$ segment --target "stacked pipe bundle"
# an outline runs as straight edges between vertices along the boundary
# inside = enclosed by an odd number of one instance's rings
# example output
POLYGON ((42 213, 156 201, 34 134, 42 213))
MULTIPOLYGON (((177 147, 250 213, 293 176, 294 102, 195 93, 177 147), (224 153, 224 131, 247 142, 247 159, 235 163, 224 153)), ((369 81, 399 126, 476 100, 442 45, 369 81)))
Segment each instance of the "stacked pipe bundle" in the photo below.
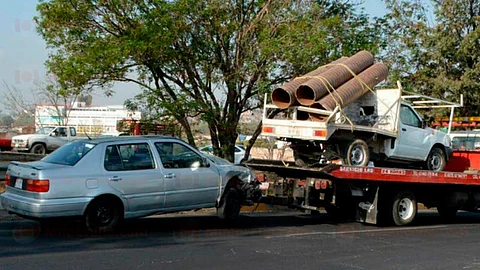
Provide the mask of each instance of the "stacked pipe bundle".
MULTIPOLYGON (((369 91, 376 85, 387 78, 388 72, 388 68, 382 63, 376 63, 358 75, 357 77, 350 80, 338 88, 330 95, 326 96, 310 106, 312 108, 333 111, 337 105, 342 108, 353 102, 369 91)), ((322 120, 324 116, 313 113, 309 113, 309 116, 314 120, 322 120)))
MULTIPOLYGON (((374 63, 373 55, 367 51, 361 51, 350 57, 343 57, 295 79, 275 89, 272 93, 272 102, 279 108, 283 109, 299 104, 313 108, 332 111, 338 106, 342 108, 355 101, 387 77, 388 73, 388 68, 382 63, 374 63)), ((297 111, 297 120, 307 120, 311 118, 318 121, 324 118, 320 115, 301 111, 297 111)))
POLYGON ((374 61, 373 56, 369 51, 361 51, 349 58, 340 65, 336 65, 326 71, 319 76, 315 77, 300 85, 295 93, 296 98, 301 105, 307 106, 311 105, 324 96, 329 93, 330 89, 334 88, 334 89, 351 79, 354 75, 351 73, 358 74, 373 64, 374 61))
MULTIPOLYGON (((328 70, 332 68, 332 66, 322 66, 313 71, 310 72, 302 76, 298 77, 291 81, 275 89, 274 90, 271 95, 272 101, 278 108, 284 109, 297 104, 297 101, 295 97, 295 92, 299 86, 308 81, 314 76, 318 76, 328 70)), ((331 64, 337 64, 342 63, 348 59, 348 57, 342 57, 330 63, 331 64)))

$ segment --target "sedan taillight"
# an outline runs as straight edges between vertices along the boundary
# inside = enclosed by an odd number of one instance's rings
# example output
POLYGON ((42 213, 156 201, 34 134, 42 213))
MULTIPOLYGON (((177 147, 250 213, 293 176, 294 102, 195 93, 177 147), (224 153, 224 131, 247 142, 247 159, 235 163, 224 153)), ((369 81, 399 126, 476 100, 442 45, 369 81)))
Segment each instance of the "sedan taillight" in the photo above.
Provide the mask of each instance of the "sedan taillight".
POLYGON ((28 179, 30 180, 27 180, 26 188, 24 188, 28 191, 37 192, 48 192, 49 190, 49 180, 34 180, 28 179))
POLYGON ((11 186, 11 178, 9 174, 6 174, 5 176, 5 180, 6 186, 11 186))

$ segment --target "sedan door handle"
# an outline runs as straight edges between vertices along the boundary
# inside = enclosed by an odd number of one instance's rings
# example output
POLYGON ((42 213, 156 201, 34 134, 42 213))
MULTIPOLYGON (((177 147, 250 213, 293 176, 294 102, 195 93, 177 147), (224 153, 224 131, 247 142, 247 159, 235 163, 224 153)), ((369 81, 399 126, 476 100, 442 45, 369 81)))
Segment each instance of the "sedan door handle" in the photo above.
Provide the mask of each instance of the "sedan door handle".
POLYGON ((407 129, 406 128, 402 128, 402 131, 407 131, 407 129))
POLYGON ((107 179, 110 181, 118 181, 123 179, 117 176, 114 176, 107 179))
POLYGON ((171 178, 176 178, 176 175, 173 173, 167 173, 169 174, 165 174, 164 177, 164 178, 173 179, 171 178))

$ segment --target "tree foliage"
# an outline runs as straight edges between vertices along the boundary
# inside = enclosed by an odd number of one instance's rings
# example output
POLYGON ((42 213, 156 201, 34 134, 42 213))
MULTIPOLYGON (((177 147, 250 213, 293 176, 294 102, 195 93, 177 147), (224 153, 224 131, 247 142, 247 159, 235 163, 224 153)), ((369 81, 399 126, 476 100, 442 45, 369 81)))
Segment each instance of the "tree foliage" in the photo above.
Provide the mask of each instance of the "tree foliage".
POLYGON ((389 54, 395 63, 393 66, 392 79, 400 79, 410 87, 421 93, 437 97, 457 100, 461 93, 465 96, 466 105, 457 112, 463 115, 480 115, 480 98, 479 94, 480 84, 480 30, 479 26, 480 18, 480 0, 457 0, 429 1, 430 5, 425 5, 425 1, 398 1, 386 0, 390 12, 387 17, 391 27, 390 38, 393 44, 389 48, 389 54), (425 8, 431 6, 431 10, 425 8))
MULTIPOLYGON (((361 12, 355 12, 355 5, 349 1, 271 0, 114 0, 51 0, 41 2, 37 8, 40 14, 37 19, 38 29, 52 51, 46 64, 49 70, 57 75, 63 83, 73 87, 101 87, 108 90, 113 82, 131 82, 140 85, 144 92, 139 98, 143 104, 174 117, 182 127, 190 144, 195 145, 190 118, 207 122, 215 153, 232 160, 240 115, 244 112, 258 107, 262 100, 263 94, 271 90, 273 86, 331 61, 343 55, 349 55, 366 48, 374 53, 383 45, 379 28, 361 12)), ((113 94, 109 89, 105 94, 113 94)))

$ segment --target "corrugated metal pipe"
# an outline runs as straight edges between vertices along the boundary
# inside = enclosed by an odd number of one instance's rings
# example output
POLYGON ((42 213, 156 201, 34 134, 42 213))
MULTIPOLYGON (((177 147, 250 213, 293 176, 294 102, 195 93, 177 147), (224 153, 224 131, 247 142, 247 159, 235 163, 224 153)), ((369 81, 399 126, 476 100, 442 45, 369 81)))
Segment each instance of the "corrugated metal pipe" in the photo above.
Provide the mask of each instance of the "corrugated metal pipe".
POLYGON ((346 60, 340 65, 334 66, 318 76, 311 79, 299 86, 295 93, 296 98, 299 103, 305 106, 309 106, 324 96, 330 91, 345 83, 354 76, 352 73, 359 74, 374 63, 373 55, 369 52, 364 50, 357 53, 346 60))
MULTIPOLYGON (((364 71, 354 78, 351 79, 333 92, 310 106, 312 108, 333 111, 338 104, 342 109, 359 98, 379 83, 387 78, 388 74, 388 67, 382 63, 377 63, 364 71)), ((322 121, 325 117, 319 114, 309 113, 311 118, 316 121, 322 121)))
MULTIPOLYGON (((321 66, 315 70, 308 73, 304 75, 297 77, 289 82, 277 88, 272 92, 271 97, 273 104, 282 109, 288 108, 296 103, 295 92, 298 87, 312 78, 312 76, 318 76, 332 67, 325 66, 321 66)), ((342 57, 330 63, 331 64, 341 63, 347 60, 349 57, 342 57)))

